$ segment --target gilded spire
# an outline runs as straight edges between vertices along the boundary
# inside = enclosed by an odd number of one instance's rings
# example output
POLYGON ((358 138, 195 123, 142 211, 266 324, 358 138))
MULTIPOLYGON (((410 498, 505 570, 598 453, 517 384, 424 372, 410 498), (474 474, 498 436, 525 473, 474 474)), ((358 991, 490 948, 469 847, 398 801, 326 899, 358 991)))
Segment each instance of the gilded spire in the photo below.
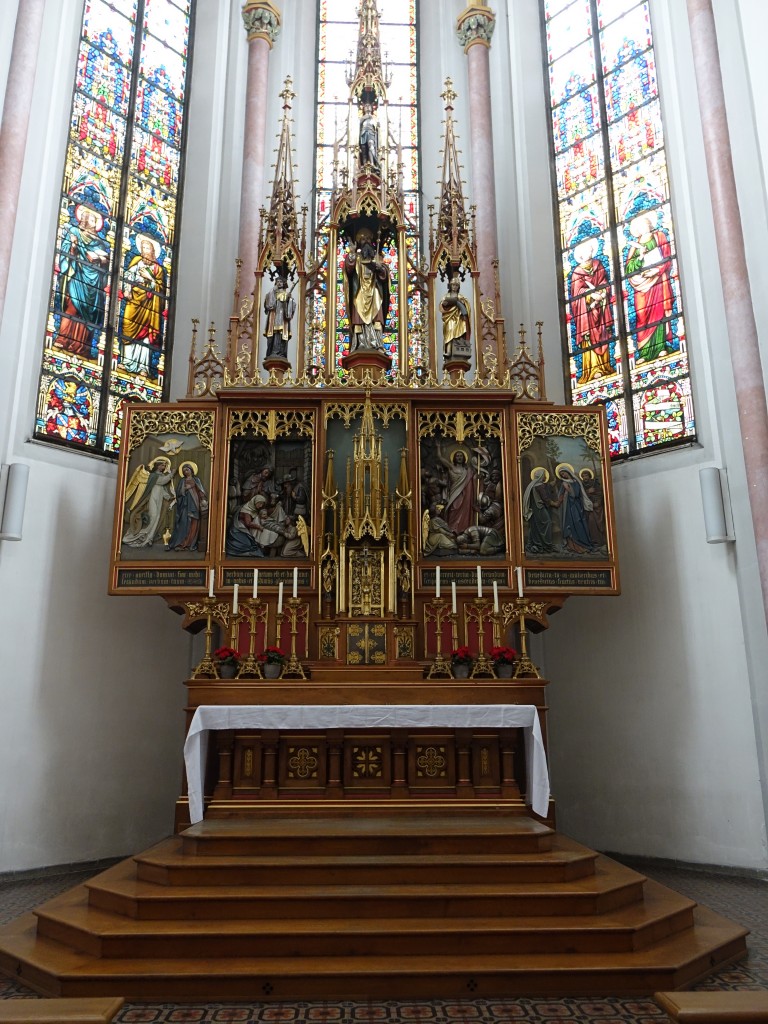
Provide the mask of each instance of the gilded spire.
POLYGON ((300 252, 298 218, 296 208, 296 198, 293 171, 291 125, 291 101, 296 97, 291 88, 292 81, 289 75, 285 80, 284 87, 280 95, 283 102, 283 116, 270 204, 267 217, 266 244, 271 262, 278 264, 287 258, 291 262, 290 251, 300 252))
POLYGON ((361 104, 369 104, 374 107, 386 99, 386 91, 391 82, 391 73, 382 58, 380 38, 380 20, 376 0, 362 0, 358 11, 359 19, 359 30, 356 56, 352 65, 352 56, 350 52, 350 63, 347 73, 347 83, 350 87, 351 95, 361 104))
POLYGON ((451 78, 446 78, 445 89, 441 96, 445 104, 445 129, 441 186, 437 223, 437 228, 433 254, 443 248, 447 255, 450 263, 455 266, 462 262, 469 249, 469 220, 466 212, 461 177, 461 171, 453 117, 454 103, 457 94, 453 89, 451 78))

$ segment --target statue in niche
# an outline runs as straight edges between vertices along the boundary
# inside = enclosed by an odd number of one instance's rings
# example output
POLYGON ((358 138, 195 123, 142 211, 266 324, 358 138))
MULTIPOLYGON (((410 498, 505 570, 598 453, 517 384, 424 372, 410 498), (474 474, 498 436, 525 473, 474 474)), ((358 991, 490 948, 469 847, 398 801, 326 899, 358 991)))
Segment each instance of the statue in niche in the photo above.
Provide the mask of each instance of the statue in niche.
POLYGON ((390 300, 390 283, 389 270, 373 245, 371 233, 363 228, 356 237, 357 246, 354 253, 347 253, 344 260, 345 299, 349 317, 350 329, 349 352, 383 350, 382 337, 390 300))
POLYGON ((379 136, 378 126, 373 113, 373 107, 369 104, 365 104, 363 108, 363 115, 360 120, 359 133, 359 165, 361 169, 366 165, 370 165, 376 173, 380 174, 380 166, 378 154, 379 148, 378 144, 379 136))
POLYGON ((274 287, 267 294, 264 301, 264 309, 266 316, 266 322, 264 334, 267 341, 266 359, 276 358, 287 359, 288 343, 291 337, 291 322, 295 313, 296 303, 292 295, 295 284, 288 290, 286 277, 280 273, 276 279, 274 287))
POLYGON ((447 292, 440 305, 443 323, 443 348, 445 361, 456 360, 468 361, 470 356, 470 340, 471 330, 469 302, 459 294, 460 282, 458 276, 454 276, 449 283, 447 292))

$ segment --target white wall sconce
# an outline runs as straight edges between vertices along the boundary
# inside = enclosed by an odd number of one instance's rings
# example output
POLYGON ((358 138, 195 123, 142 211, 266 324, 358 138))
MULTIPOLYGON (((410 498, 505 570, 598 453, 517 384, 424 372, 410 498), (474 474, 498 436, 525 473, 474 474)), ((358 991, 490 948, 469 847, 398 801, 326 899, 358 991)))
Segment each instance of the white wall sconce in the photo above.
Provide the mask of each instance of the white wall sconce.
POLYGON ((726 471, 717 467, 704 467, 699 470, 699 474, 707 544, 732 542, 736 541, 733 529, 729 494, 726 471))
POLYGON ((0 469, 0 540, 7 540, 18 541, 22 539, 22 530, 29 474, 29 466, 21 463, 13 463, 8 465, 4 464, 0 469))

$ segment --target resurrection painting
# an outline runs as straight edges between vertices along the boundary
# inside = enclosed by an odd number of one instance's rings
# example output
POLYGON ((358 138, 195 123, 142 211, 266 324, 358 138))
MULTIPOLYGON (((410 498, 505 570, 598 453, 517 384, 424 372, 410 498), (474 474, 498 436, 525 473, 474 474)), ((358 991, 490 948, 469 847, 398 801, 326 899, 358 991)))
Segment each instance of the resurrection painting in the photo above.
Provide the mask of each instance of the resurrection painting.
POLYGON ((441 560, 452 559, 504 558, 506 551, 506 530, 504 512, 504 489, 500 440, 496 438, 468 438, 462 442, 436 434, 422 438, 420 445, 420 470, 422 549, 424 556, 441 560))

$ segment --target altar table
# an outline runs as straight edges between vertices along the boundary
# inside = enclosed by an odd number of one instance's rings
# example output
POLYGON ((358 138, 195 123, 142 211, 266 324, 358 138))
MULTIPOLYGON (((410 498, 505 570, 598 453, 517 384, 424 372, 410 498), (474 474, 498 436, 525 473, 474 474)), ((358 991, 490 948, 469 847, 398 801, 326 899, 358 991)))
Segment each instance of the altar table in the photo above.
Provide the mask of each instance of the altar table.
POLYGON ((183 749, 187 776, 190 820, 193 824, 203 819, 204 809, 203 791, 209 731, 240 729, 301 730, 364 728, 368 729, 425 728, 520 728, 524 731, 527 775, 527 800, 536 814, 546 818, 549 802, 549 777, 537 707, 530 705, 454 705, 257 705, 249 706, 205 705, 197 708, 183 749))

